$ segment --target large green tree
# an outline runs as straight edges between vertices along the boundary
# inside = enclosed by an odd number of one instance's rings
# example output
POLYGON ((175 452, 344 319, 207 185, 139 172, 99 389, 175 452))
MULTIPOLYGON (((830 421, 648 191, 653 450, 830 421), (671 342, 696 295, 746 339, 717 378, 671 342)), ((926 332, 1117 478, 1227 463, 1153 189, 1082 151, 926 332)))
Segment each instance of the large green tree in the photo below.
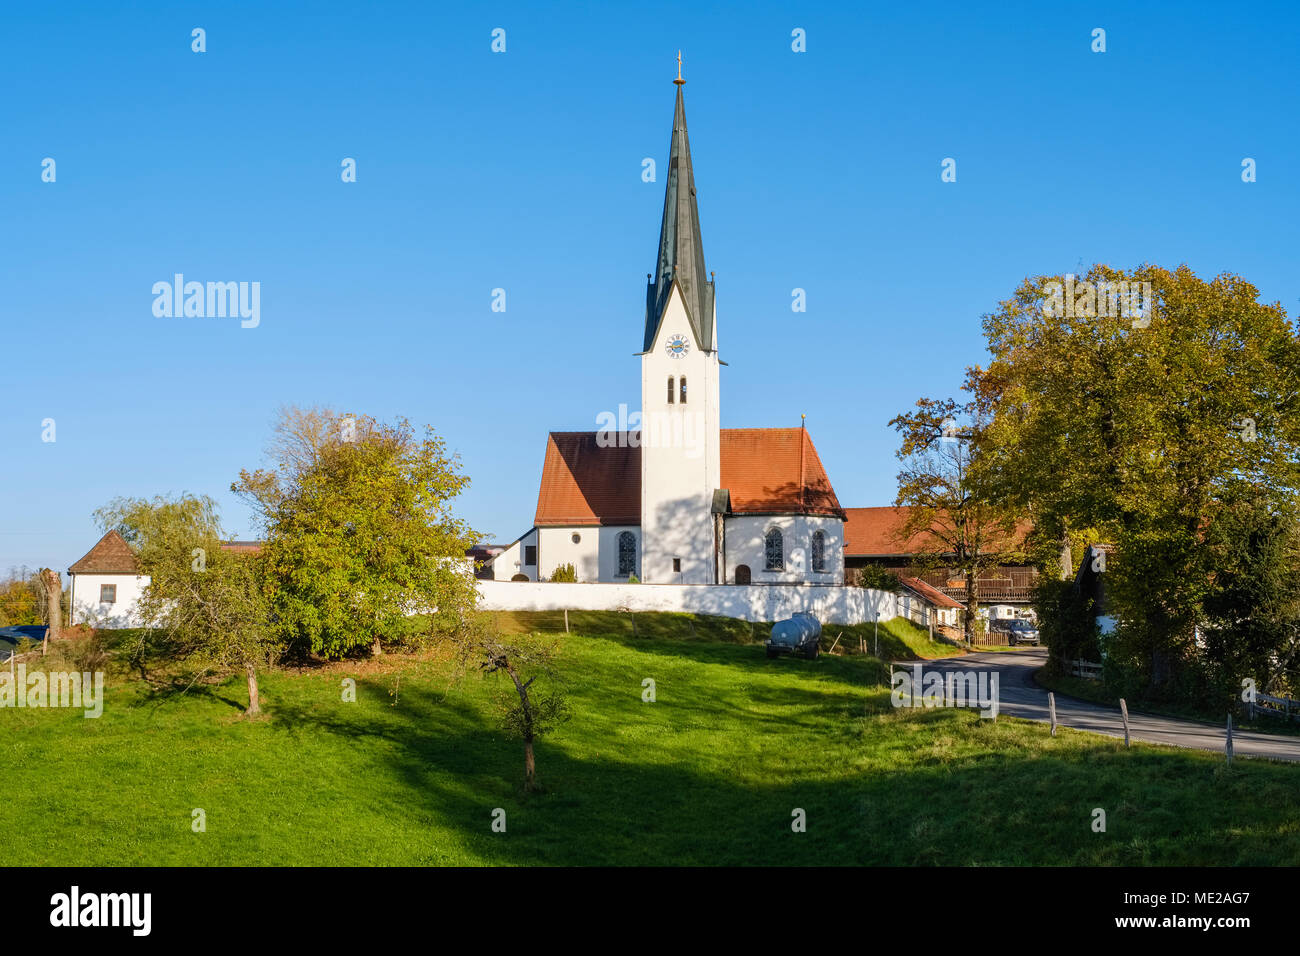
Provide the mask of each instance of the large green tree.
POLYGON ((1081 528, 1093 528, 1117 546, 1118 561, 1107 572, 1107 595, 1122 626, 1117 648, 1129 655, 1154 693, 1169 681, 1180 663, 1195 656, 1197 628, 1213 585, 1215 557, 1205 537, 1225 506, 1266 490, 1286 513, 1293 513, 1300 472, 1300 342, 1281 305, 1261 303, 1254 286, 1232 274, 1202 281, 1185 266, 1172 271, 1147 265, 1127 273, 1097 265, 1082 277, 1030 277, 983 324, 992 359, 986 368, 970 369, 966 386, 990 424, 979 437, 975 479, 999 499, 1030 514, 1041 531, 1064 537, 1081 528), (1135 299, 1111 294, 1122 281, 1147 290, 1135 299))
POLYGON ((223 536, 214 502, 208 497, 183 494, 174 498, 118 498, 95 513, 104 528, 116 528, 136 551, 143 570, 151 579, 137 606, 138 614, 155 630, 165 633, 167 652, 198 673, 241 673, 247 681, 250 716, 260 713, 258 671, 276 662, 282 648, 272 627, 269 608, 263 592, 258 555, 225 550, 222 545, 223 536))
POLYGON ((270 447, 274 467, 241 474, 233 489, 256 507, 264 522, 267 595, 283 637, 326 657, 340 658, 367 647, 378 653, 381 641, 412 634, 412 614, 429 614, 446 629, 458 628, 478 596, 472 568, 465 556, 474 534, 454 513, 451 503, 469 482, 432 428, 419 438, 405 419, 389 425, 368 417, 336 414, 328 409, 283 409, 270 447))

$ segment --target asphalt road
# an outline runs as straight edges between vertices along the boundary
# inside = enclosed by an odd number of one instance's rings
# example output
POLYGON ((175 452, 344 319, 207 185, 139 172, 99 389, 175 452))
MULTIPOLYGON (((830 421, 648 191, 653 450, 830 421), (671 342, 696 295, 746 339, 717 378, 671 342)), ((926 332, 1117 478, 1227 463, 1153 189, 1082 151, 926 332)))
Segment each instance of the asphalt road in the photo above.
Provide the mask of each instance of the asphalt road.
MULTIPOLYGON (((999 713, 1013 717, 1049 721, 1047 692, 1036 685, 1032 678, 1033 672, 1046 664, 1046 649, 1029 650, 971 654, 961 657, 922 662, 924 674, 932 672, 996 670, 999 674, 999 713)), ((1223 752, 1226 724, 1217 726, 1190 720, 1129 712, 1130 735, 1133 740, 1223 752)), ((1058 693, 1055 698, 1058 724, 1076 729, 1123 738, 1123 728, 1119 709, 1065 697, 1058 693)), ((1300 761, 1300 737, 1240 732, 1233 730, 1234 755, 1300 761)), ((895 662, 895 668, 910 667, 916 662, 895 662)))

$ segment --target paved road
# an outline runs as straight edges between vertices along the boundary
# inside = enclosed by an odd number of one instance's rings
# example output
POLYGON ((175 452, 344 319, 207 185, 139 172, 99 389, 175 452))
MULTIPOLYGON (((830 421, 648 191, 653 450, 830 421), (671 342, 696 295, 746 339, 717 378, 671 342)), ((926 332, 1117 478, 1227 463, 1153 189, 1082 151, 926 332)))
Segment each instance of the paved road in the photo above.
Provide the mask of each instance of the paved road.
MULTIPOLYGON (((1046 664, 1046 649, 972 654, 960 657, 923 662, 923 672, 940 671, 995 670, 999 672, 1000 714, 1042 721, 1049 721, 1047 693, 1033 682, 1032 673, 1046 664)), ((1189 720, 1129 712, 1131 739, 1182 747, 1224 751, 1225 727, 1189 720)), ((1056 695, 1057 722, 1063 726, 1122 738, 1124 729, 1119 709, 1056 695)), ((1300 761, 1300 737, 1233 731, 1234 755, 1265 757, 1282 760, 1300 761)), ((910 667, 916 662, 895 662, 896 667, 910 667)))

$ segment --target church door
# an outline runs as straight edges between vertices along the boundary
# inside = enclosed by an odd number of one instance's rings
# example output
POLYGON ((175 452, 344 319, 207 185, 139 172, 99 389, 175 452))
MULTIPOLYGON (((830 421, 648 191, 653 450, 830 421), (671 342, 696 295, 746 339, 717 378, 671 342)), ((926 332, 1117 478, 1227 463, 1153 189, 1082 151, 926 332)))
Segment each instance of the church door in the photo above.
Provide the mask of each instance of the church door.
POLYGON ((735 573, 735 585, 749 585, 751 582, 751 571, 748 565, 743 565, 736 566, 735 573))

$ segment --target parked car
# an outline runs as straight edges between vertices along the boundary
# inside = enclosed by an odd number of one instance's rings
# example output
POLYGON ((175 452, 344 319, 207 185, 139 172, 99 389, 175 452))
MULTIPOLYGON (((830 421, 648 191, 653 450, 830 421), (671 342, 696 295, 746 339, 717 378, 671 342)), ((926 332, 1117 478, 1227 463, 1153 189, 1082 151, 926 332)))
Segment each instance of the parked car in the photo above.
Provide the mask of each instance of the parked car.
POLYGON ((44 639, 46 629, 44 625, 20 625, 0 628, 0 663, 8 662, 9 658, 15 654, 18 648, 24 641, 39 642, 44 639))
POLYGON ((783 654, 799 654, 807 659, 815 659, 820 652, 821 625, 817 618, 810 613, 800 612, 787 619, 773 623, 771 638, 765 643, 767 658, 773 658, 783 654))
POLYGON ((1009 645, 1014 646, 1024 643, 1037 645, 1040 643, 1039 632, 1036 624, 1027 620, 1016 619, 1005 622, 1009 645))

